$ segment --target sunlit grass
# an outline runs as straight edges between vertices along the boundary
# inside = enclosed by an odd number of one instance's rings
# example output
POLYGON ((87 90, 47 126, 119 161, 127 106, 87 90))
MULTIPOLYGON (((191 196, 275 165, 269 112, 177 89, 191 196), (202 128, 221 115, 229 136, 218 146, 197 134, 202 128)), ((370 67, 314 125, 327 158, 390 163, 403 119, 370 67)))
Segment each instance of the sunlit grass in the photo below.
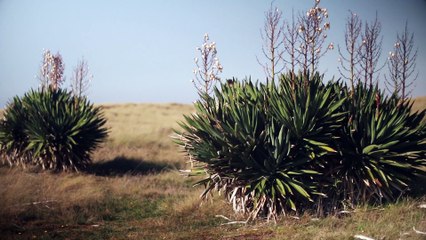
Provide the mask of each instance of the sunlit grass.
POLYGON ((149 146, 170 148, 174 146, 169 137, 173 132, 172 128, 177 128, 178 126, 177 122, 183 119, 181 114, 188 114, 193 111, 193 107, 189 105, 179 104, 126 104, 124 105, 104 105, 105 115, 108 120, 107 125, 110 129, 110 137, 108 141, 107 146, 117 147, 115 146, 138 147, 144 147, 149 146))
POLYGON ((414 102, 412 110, 413 112, 418 111, 425 109, 426 109, 426 96, 422 96, 424 97, 418 97, 414 99, 414 102))

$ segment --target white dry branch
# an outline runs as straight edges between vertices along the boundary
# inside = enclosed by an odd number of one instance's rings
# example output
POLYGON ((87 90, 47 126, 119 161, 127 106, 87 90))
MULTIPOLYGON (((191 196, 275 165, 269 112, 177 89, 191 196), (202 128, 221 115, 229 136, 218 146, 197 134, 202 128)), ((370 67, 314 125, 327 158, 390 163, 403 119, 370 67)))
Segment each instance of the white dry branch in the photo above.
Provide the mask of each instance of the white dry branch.
POLYGON ((52 203, 56 203, 59 201, 53 200, 48 200, 44 201, 37 201, 25 203, 20 204, 16 204, 11 207, 17 207, 30 206, 41 205, 45 205, 43 206, 49 209, 52 208, 47 204, 52 203))
POLYGON ((13 205, 16 206, 22 206, 37 205, 50 203, 57 202, 56 200, 47 200, 45 201, 38 201, 26 203, 21 204, 17 205, 13 205))
POLYGON ((413 231, 418 234, 422 235, 426 235, 426 232, 421 231, 417 230, 416 229, 413 225, 413 231))
POLYGON ((360 235, 356 235, 355 234, 354 239, 359 240, 376 240, 374 239, 366 236, 360 235))
POLYGON ((353 213, 355 213, 355 211, 354 211, 343 210, 336 213, 339 215, 349 215, 353 213))
POLYGON ((228 221, 227 223, 220 224, 223 225, 239 224, 247 224, 248 222, 248 220, 244 221, 236 221, 232 220, 227 217, 223 215, 215 215, 215 217, 222 218, 228 221))

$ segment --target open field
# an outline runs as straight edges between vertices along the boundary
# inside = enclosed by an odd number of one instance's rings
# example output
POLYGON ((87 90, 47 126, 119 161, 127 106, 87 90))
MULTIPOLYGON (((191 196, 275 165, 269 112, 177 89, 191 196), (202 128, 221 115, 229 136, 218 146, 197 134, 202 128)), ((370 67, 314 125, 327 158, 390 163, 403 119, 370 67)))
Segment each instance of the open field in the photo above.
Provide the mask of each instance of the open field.
MULTIPOLYGON (((221 196, 214 196, 212 201, 201 203, 198 197, 203 188, 191 186, 198 180, 179 175, 178 169, 186 168, 186 159, 172 142, 170 136, 178 126, 176 122, 183 119, 181 114, 189 114, 194 110, 190 105, 174 104, 124 104, 120 105, 105 105, 104 109, 110 131, 110 137, 103 147, 94 153, 94 163, 87 171, 79 173, 64 173, 56 174, 35 169, 22 169, 5 166, 0 167, 0 239, 307 239, 352 239, 356 233, 378 239, 426 239, 423 235, 414 232, 413 228, 426 232, 426 209, 418 207, 426 202, 426 196, 420 196, 415 199, 401 199, 399 203, 378 208, 369 206, 361 206, 352 213, 320 219, 308 214, 301 216, 288 216, 278 220, 277 224, 259 221, 247 224, 233 224, 218 215, 222 215, 232 220, 245 221, 244 216, 236 215, 221 196)), ((426 109, 426 96, 415 102, 415 109, 426 109)), ((419 191, 423 192, 426 181, 419 182, 419 191)))
POLYGON ((416 111, 426 109, 426 96, 422 96, 424 97, 418 97, 414 99, 413 110, 416 111))

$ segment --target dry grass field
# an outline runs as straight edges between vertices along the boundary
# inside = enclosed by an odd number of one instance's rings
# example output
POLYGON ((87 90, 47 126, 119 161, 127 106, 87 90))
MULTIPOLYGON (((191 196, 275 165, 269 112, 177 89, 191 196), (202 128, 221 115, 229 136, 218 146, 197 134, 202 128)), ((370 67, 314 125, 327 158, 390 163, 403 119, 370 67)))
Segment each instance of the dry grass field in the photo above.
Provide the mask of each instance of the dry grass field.
MULTIPOLYGON (((361 206, 351 213, 318 219, 311 215, 293 216, 284 217, 275 224, 261 221, 245 224, 233 224, 219 215, 225 216, 231 220, 244 221, 244 216, 236 215, 221 196, 214 196, 212 201, 200 202, 199 198, 202 188, 191 187, 197 179, 185 177, 179 174, 179 170, 187 167, 185 158, 169 137, 173 134, 173 128, 178 128, 177 121, 182 120, 182 114, 189 114, 194 110, 190 105, 174 104, 124 104, 120 105, 103 105, 110 132, 108 141, 93 155, 94 163, 87 171, 78 173, 59 173, 43 172, 35 168, 27 169, 0 167, 0 239, 307 239, 352 239, 356 233, 376 239, 426 239, 425 235, 418 234, 412 228, 426 232, 426 209, 418 207, 426 202, 426 197, 420 194, 418 198, 402 199, 396 204, 388 205, 383 207, 361 206)), ((415 109, 426 109, 426 96, 415 102, 415 109)))
POLYGON ((422 96, 424 97, 418 97, 414 99, 413 110, 413 111, 417 111, 421 110, 426 109, 426 96, 422 96))

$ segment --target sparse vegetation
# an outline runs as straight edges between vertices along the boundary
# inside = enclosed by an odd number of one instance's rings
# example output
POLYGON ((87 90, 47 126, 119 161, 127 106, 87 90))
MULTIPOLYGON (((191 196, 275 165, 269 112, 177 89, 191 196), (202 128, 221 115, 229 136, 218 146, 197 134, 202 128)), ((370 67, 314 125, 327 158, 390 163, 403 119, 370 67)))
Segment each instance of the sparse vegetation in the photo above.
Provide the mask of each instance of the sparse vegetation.
POLYGON ((197 49, 201 59, 196 58, 193 83, 200 97, 193 106, 175 104, 105 105, 105 116, 84 97, 89 81, 87 62, 83 61, 74 69, 70 91, 60 89, 64 81, 64 66, 61 54, 52 55, 48 49, 44 54, 39 77, 41 84, 39 91, 30 91, 22 97, 15 97, 0 115, 0 162, 25 166, 25 169, 8 168, 5 164, 0 165, 0 237, 7 239, 338 239, 352 239, 356 233, 376 239, 422 239, 426 233, 426 144, 425 105, 412 107, 408 89, 414 80, 416 53, 412 35, 406 28, 395 46, 395 57, 388 64, 391 79, 387 84, 395 89, 389 98, 377 87, 381 69, 382 38, 379 18, 370 23, 362 22, 354 13, 347 21, 345 36, 346 53, 339 52, 342 61, 339 71, 351 84, 350 88, 340 82, 324 82, 318 71, 320 60, 327 51, 334 48, 333 43, 325 45, 330 26, 327 9, 319 6, 321 0, 315 0, 313 7, 290 22, 282 22, 281 11, 272 4, 266 15, 262 38, 264 45, 262 49, 267 62, 262 65, 267 76, 266 84, 231 79, 217 87, 223 67, 218 60, 216 45, 206 33, 202 46, 197 49), (173 131, 178 134, 175 140, 190 158, 186 158, 170 140, 173 131), (82 171, 65 173, 61 171, 69 168, 82 171), (213 195, 215 191, 223 193, 225 198, 213 195), (106 143, 107 129, 112 133, 106 143), (401 53, 404 41, 408 47, 401 53), (282 75, 289 63, 288 74, 282 75), (191 170, 180 170, 190 166, 191 170))
MULTIPOLYGON (((379 239, 383 238, 422 239, 423 236, 415 233, 412 228, 422 231, 426 230, 426 211, 417 207, 426 202, 425 198, 402 198, 397 204, 385 205, 381 208, 362 206, 357 207, 354 212, 338 214, 316 220, 315 216, 307 213, 295 216, 279 217, 276 224, 260 222, 245 224, 221 225, 233 220, 245 220, 242 216, 233 213, 232 208, 219 195, 201 205, 199 197, 202 187, 191 187, 199 178, 183 178, 176 169, 185 168, 185 159, 168 137, 173 128, 177 128, 175 120, 183 120, 182 114, 189 114, 194 111, 193 106, 176 104, 125 104, 125 105, 103 105, 111 139, 93 154, 94 161, 91 169, 78 173, 63 173, 39 172, 36 167, 23 170, 3 165, 0 169, 0 233, 3 239, 26 239, 35 237, 39 239, 169 239, 342 239, 349 239, 356 234, 361 234, 379 239), (215 215, 224 215, 231 220, 224 219, 215 215), (143 138, 139 137, 140 132, 145 133, 143 138), (128 136, 130 140, 122 141, 128 136), (140 128, 142 120, 144 128, 140 128)), ((423 185, 419 180, 418 187, 423 185)))

